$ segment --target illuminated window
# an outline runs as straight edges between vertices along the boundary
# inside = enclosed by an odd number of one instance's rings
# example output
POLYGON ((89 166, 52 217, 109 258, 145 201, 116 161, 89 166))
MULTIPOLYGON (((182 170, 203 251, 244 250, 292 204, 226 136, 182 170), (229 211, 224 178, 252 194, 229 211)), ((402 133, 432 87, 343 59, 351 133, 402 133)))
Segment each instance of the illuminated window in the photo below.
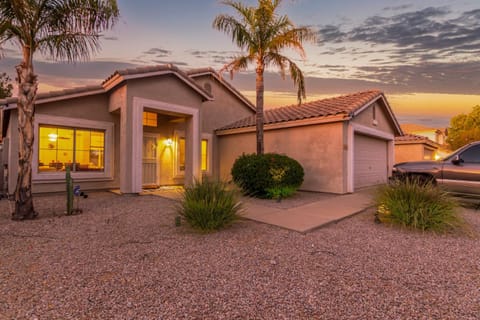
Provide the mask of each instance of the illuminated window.
POLYGON ((145 112, 144 110, 143 115, 143 126, 156 127, 157 127, 157 113, 149 112, 145 112))
POLYGON ((201 170, 204 171, 208 171, 208 140, 206 139, 202 139, 201 144, 201 170))
MULTIPOLYGON (((183 175, 185 170, 186 163, 185 162, 186 156, 185 158, 186 150, 185 152, 186 145, 185 143, 184 132, 177 132, 177 157, 176 161, 177 165, 177 169, 176 175, 183 175)), ((201 170, 205 173, 210 171, 210 159, 211 147, 210 143, 211 135, 209 134, 202 134, 203 139, 201 141, 201 170)))
POLYGON ((178 143, 178 160, 179 170, 183 172, 184 170, 185 172, 185 138, 181 137, 180 136, 178 143))
POLYGON ((105 161, 105 131, 101 130, 62 127, 58 126, 43 125, 39 124, 39 139, 38 168, 39 173, 63 171, 68 167, 74 172, 93 171, 104 171, 105 161))

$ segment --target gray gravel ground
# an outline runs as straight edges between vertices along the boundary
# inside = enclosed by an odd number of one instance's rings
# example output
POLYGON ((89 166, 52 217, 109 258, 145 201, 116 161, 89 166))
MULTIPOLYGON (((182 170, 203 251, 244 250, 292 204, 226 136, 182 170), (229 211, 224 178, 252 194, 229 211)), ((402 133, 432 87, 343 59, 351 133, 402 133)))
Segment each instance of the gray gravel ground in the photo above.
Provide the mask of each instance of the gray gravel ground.
MULTIPOLYGON (((420 234, 374 224, 371 211, 305 235, 245 220, 219 233, 203 235, 192 232, 186 227, 175 228, 171 200, 153 196, 122 197, 106 193, 91 193, 90 198, 82 201, 83 214, 69 217, 61 216, 64 205, 64 196, 35 197, 36 207, 42 215, 36 221, 11 222, 7 200, 0 200, 0 319, 480 319, 480 241, 477 236, 420 234)), ((480 211, 465 210, 463 215, 477 235, 480 231, 480 211)))

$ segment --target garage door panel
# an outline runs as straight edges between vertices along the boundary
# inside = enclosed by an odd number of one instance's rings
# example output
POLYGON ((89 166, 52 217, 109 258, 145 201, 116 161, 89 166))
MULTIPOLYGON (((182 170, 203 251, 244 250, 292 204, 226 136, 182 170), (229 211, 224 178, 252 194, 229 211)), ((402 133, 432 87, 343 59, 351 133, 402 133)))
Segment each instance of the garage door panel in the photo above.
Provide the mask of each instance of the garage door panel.
POLYGON ((354 188, 357 188, 371 186, 387 182, 388 176, 388 146, 387 141, 376 138, 358 134, 356 134, 354 141, 354 188))

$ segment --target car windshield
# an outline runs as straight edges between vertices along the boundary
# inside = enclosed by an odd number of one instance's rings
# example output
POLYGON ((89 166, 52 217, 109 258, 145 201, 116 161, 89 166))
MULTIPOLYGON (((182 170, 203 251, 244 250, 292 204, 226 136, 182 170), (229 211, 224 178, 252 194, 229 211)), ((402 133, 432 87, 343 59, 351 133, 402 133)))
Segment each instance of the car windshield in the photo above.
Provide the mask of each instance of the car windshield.
POLYGON ((439 159, 439 161, 444 161, 448 160, 452 157, 457 153, 458 149, 454 151, 444 157, 439 159))
POLYGON ((457 149, 451 153, 444 157, 440 159, 440 161, 444 161, 449 160, 456 155, 463 149, 465 149, 469 146, 472 145, 470 144, 472 143, 468 144, 464 146, 457 149))

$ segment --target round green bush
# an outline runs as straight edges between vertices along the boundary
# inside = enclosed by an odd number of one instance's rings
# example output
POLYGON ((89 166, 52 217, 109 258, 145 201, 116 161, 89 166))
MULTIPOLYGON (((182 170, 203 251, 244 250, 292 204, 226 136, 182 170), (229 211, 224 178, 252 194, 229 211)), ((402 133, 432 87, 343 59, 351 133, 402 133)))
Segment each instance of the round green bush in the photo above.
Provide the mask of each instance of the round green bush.
POLYGON ((231 173, 234 181, 242 190, 246 194, 261 198, 268 198, 272 196, 271 189, 281 189, 287 187, 297 189, 303 183, 304 173, 303 167, 296 160, 284 155, 272 153, 267 153, 262 155, 252 154, 244 154, 237 158, 232 168, 231 173))

